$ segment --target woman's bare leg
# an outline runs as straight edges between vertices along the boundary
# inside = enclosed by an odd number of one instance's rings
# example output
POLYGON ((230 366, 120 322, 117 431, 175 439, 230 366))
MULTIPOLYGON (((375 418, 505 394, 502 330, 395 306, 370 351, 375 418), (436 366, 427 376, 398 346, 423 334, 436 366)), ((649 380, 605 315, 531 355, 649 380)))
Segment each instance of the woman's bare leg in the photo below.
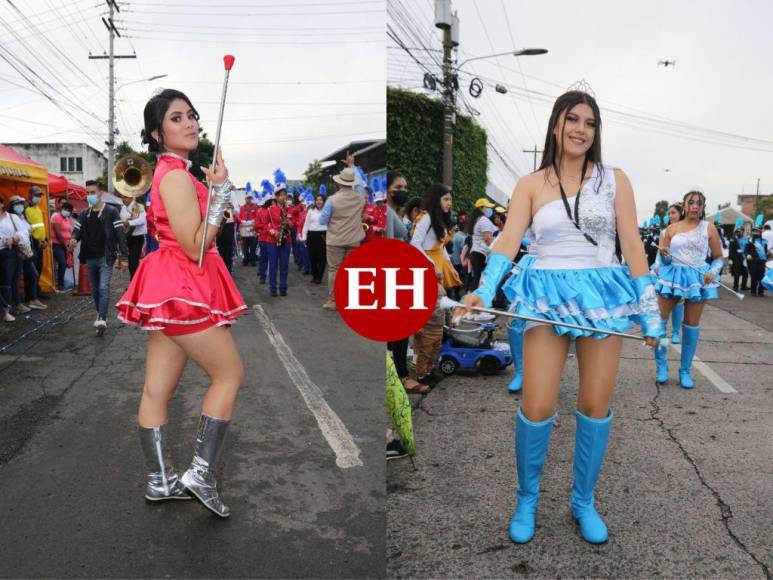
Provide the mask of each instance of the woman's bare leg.
POLYGON ((149 331, 145 382, 139 408, 138 421, 140 426, 148 428, 155 427, 165 424, 167 420, 168 404, 174 394, 188 357, 184 350, 159 331, 149 331))
POLYGON ((523 356, 524 360, 524 373, 523 392, 521 402, 521 409, 526 418, 534 422, 540 422, 554 415, 557 404, 560 380, 568 353, 569 345, 569 337, 556 335, 551 326, 542 325, 529 329, 524 336, 523 356))
POLYGON ((601 340, 589 337, 577 339, 576 346, 580 378, 577 406, 578 410, 588 417, 602 419, 607 417, 608 411, 616 380, 622 346, 622 337, 611 336, 601 340))
POLYGON ((698 302, 685 302, 685 309, 683 323, 692 326, 699 326, 705 303, 703 300, 698 302))

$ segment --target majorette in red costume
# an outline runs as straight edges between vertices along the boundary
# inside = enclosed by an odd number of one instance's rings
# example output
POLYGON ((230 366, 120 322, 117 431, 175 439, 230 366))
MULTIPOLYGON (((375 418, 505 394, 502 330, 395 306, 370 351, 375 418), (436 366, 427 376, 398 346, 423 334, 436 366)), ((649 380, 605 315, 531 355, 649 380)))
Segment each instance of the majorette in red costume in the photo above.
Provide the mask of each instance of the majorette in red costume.
POLYGON ((126 323, 138 325, 144 330, 160 330, 169 335, 189 334, 216 325, 230 325, 236 317, 244 313, 247 308, 213 242, 205 254, 202 270, 182 250, 172 230, 158 187, 164 176, 173 169, 182 169, 188 173, 195 186, 203 220, 206 207, 207 188, 189 172, 189 161, 170 153, 162 153, 158 158, 150 192, 153 210, 149 217, 156 228, 160 250, 151 253, 142 260, 134 278, 117 305, 119 319, 126 323))

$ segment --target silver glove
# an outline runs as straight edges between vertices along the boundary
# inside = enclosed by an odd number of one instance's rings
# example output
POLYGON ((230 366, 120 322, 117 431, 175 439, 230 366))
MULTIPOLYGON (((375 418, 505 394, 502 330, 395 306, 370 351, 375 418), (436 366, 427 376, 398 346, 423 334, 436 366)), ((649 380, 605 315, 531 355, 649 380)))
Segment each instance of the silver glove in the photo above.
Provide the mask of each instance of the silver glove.
POLYGON ((213 194, 213 198, 211 202, 209 212, 207 216, 207 222, 211 225, 218 228, 221 226, 224 214, 231 199, 231 193, 233 189, 233 185, 228 178, 221 184, 217 184, 212 186, 213 194))

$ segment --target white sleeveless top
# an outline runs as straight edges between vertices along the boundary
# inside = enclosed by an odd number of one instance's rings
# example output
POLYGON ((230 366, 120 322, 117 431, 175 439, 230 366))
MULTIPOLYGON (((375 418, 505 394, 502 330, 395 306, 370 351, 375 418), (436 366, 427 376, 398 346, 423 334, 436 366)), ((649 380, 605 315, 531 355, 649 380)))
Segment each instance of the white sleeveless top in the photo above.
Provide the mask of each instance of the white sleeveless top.
POLYGON ((670 248, 671 255, 675 258, 673 265, 683 265, 688 264, 695 267, 698 267, 706 264, 706 258, 709 254, 709 239, 708 232, 709 222, 703 219, 696 227, 686 232, 677 234, 672 237, 670 248))
MULTIPOLYGON (((616 227, 616 216, 614 206, 616 191, 614 168, 605 165, 602 178, 598 165, 594 165, 593 173, 582 189, 579 205, 579 222, 582 232, 578 230, 568 216, 561 198, 543 205, 534 216, 531 227, 534 234, 532 240, 536 241, 538 258, 532 267, 536 269, 578 269, 607 267, 620 265, 615 253, 616 227), (583 232, 592 237, 599 245, 595 246, 586 239, 583 232), (599 178, 601 182, 596 191, 599 178)), ((575 196, 567 198, 573 212, 575 196)))

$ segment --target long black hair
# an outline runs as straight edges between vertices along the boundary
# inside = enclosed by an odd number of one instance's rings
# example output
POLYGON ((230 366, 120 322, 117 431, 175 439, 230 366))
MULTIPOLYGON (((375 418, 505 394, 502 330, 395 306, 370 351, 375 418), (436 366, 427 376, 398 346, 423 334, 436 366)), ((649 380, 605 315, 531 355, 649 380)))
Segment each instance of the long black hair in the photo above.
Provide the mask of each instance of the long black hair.
MULTIPOLYGON (((594 139, 590 149, 586 152, 580 179, 581 186, 590 161, 597 166, 600 172, 599 176, 603 177, 603 170, 601 152, 601 135, 602 123, 599 108, 593 96, 581 91, 568 91, 557 98, 554 104, 548 124, 542 159, 538 170, 552 168, 560 182, 560 168, 563 155, 563 146, 559 147, 554 131, 563 112, 567 113, 578 104, 586 104, 592 109, 596 123, 594 139)), ((562 146, 566 119, 565 113, 559 133, 562 146)), ((596 192, 600 187, 603 179, 597 179, 596 192)), ((548 174, 546 170, 545 179, 547 180, 548 174)))
POLYGON ((475 227, 477 222, 480 218, 485 216, 484 212, 484 208, 475 207, 469 217, 467 217, 465 225, 465 233, 469 235, 473 235, 475 227))
POLYGON ((680 212, 680 219, 685 219, 686 215, 686 211, 688 207, 688 200, 694 195, 699 196, 703 202, 703 209, 701 213, 700 220, 705 219, 706 200, 705 196, 701 191, 695 190, 690 190, 683 198, 682 206, 680 212))
POLYGON ((391 170, 387 172, 386 186, 388 190, 394 181, 399 178, 405 176, 403 174, 395 170, 391 170))
POLYGON ((437 239, 442 242, 452 224, 451 216, 451 212, 442 212, 440 200, 444 196, 452 191, 449 187, 441 183, 435 183, 427 188, 422 199, 422 208, 427 212, 430 217, 431 225, 437 239))
POLYGON ((144 109, 144 129, 141 131, 142 143, 148 145, 149 151, 159 153, 164 151, 164 138, 162 126, 164 117, 172 101, 179 99, 185 101, 192 110, 198 122, 199 114, 187 96, 182 92, 172 89, 166 89, 152 97, 147 103, 144 109), (155 139, 152 134, 153 131, 158 131, 159 139, 155 139))

